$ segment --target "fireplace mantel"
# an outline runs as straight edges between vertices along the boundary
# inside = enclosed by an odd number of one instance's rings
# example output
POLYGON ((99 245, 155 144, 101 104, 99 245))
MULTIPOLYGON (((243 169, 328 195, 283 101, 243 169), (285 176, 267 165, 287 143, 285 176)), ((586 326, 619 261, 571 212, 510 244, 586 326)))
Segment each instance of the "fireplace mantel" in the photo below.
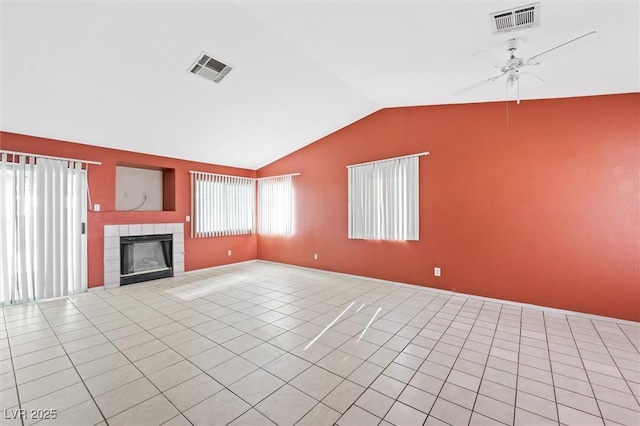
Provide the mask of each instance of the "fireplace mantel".
POLYGON ((120 286, 120 237, 125 236, 141 236, 165 234, 172 234, 173 238, 173 272, 174 276, 184 275, 184 223, 164 223, 162 224, 130 224, 104 225, 104 285, 105 289, 112 289, 120 286))

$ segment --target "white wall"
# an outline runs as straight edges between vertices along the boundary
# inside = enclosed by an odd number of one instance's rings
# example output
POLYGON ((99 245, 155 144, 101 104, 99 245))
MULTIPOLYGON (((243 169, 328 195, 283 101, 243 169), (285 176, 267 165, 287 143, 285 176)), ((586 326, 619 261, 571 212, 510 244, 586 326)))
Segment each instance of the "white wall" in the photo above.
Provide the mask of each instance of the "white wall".
POLYGON ((146 211, 161 211, 163 204, 162 192, 163 186, 163 171, 117 166, 116 169, 116 210, 130 210, 134 209, 142 204, 145 193, 147 198, 143 205, 135 210, 146 211))

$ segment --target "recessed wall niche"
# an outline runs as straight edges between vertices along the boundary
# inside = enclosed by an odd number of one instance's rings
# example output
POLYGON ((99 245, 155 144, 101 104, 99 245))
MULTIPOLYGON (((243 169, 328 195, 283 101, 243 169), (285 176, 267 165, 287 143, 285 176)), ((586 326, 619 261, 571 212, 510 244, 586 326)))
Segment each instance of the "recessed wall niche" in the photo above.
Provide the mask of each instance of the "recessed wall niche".
POLYGON ((117 211, 175 211, 175 169, 167 169, 141 165, 136 165, 125 163, 116 163, 115 207, 117 211))

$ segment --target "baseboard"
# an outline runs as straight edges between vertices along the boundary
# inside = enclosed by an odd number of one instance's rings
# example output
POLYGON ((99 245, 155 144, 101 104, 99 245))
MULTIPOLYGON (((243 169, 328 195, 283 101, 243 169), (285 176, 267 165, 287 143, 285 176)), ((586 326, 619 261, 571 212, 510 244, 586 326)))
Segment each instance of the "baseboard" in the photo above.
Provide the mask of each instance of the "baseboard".
POLYGON ((226 264, 220 265, 204 268, 187 271, 184 272, 185 275, 195 274, 200 272, 204 272, 219 269, 223 269, 228 267, 241 265, 244 264, 248 264, 257 262, 257 259, 251 259, 253 260, 242 261, 226 264))
POLYGON ((257 262, 266 263, 302 269, 306 270, 323 272, 347 277, 363 279, 405 287, 422 289, 433 292, 455 296, 460 296, 472 299, 492 302, 524 308, 538 310, 542 310, 564 315, 578 316, 600 321, 611 322, 630 325, 637 327, 640 323, 635 321, 627 320, 574 311, 519 302, 492 298, 470 294, 450 291, 413 284, 392 281, 369 277, 320 269, 257 259, 257 262))

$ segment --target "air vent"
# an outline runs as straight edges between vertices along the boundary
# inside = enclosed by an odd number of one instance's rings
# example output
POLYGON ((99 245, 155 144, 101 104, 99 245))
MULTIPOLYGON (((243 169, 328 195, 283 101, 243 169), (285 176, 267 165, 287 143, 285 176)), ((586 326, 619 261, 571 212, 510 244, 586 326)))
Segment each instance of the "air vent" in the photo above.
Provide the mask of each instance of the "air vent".
POLYGON ((524 6, 498 12, 490 14, 490 19, 494 34, 496 34, 518 30, 533 27, 539 25, 539 19, 540 3, 536 3, 524 6))
POLYGON ((211 81, 218 83, 232 70, 232 67, 221 62, 203 53, 194 64, 190 67, 189 71, 194 74, 198 75, 211 81))

